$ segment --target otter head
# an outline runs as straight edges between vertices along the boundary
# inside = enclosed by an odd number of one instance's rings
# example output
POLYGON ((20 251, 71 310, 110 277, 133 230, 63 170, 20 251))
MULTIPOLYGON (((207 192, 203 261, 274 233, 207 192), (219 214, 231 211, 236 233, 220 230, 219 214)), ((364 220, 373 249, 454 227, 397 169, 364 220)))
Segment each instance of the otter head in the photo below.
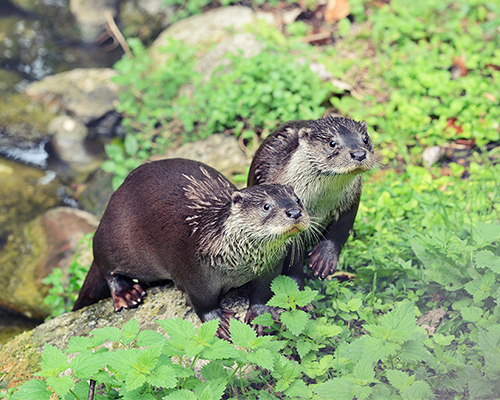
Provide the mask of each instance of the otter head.
POLYGON ((362 173, 375 167, 376 161, 373 150, 373 143, 367 131, 367 124, 363 121, 359 122, 346 118, 330 116, 313 121, 298 132, 301 150, 305 152, 313 170, 316 174, 329 176, 333 175, 362 173))
POLYGON ((309 227, 310 219, 301 202, 290 186, 279 185, 275 184, 261 184, 263 185, 254 186, 243 189, 232 194, 231 210, 231 215, 236 217, 239 222, 238 228, 245 231, 255 240, 285 239, 305 230, 309 227))

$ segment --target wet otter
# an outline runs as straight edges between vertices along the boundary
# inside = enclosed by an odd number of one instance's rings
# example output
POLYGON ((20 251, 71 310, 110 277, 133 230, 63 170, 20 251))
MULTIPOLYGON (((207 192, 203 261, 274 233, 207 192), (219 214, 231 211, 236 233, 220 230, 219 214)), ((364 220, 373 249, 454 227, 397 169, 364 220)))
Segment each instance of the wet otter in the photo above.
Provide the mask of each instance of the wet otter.
POLYGON ((145 164, 132 171, 123 183, 112 196, 94 237, 94 260, 73 309, 77 310, 111 295, 116 311, 137 306, 146 294, 139 282, 152 282, 172 279, 177 287, 186 293, 189 301, 202 321, 220 318, 219 336, 227 338, 230 311, 219 308, 218 299, 222 293, 251 281, 254 293, 252 305, 257 307, 270 298, 270 288, 261 286, 281 272, 273 269, 284 255, 293 235, 307 229, 310 219, 290 186, 265 185, 239 190, 214 169, 199 162, 182 159, 168 159, 145 164))
MULTIPOLYGON (((307 242, 313 246, 309 254, 308 266, 316 277, 324 278, 336 269, 340 253, 353 226, 359 204, 361 192, 361 178, 360 174, 373 168, 376 163, 372 141, 367 131, 366 123, 340 117, 329 117, 316 120, 302 120, 290 121, 281 126, 262 143, 252 162, 248 179, 249 186, 271 183, 287 184, 292 186, 304 205, 320 235, 306 234, 307 242)), ((303 285, 303 276, 302 263, 305 246, 297 246, 294 254, 290 251, 284 265, 290 267, 286 273, 303 285)), ((308 230, 311 234, 315 230, 308 230)))

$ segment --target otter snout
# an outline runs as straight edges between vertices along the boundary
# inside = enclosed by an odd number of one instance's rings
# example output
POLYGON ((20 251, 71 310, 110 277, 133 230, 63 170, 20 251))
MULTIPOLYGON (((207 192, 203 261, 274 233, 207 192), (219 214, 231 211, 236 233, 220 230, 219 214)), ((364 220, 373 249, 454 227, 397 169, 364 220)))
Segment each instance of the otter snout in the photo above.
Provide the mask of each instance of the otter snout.
POLYGON ((297 219, 301 217, 302 215, 302 214, 300 209, 291 209, 286 211, 286 215, 290 218, 297 219))
POLYGON ((364 150, 358 150, 350 153, 352 159, 353 159, 357 161, 361 161, 365 159, 366 157, 366 151, 364 150))

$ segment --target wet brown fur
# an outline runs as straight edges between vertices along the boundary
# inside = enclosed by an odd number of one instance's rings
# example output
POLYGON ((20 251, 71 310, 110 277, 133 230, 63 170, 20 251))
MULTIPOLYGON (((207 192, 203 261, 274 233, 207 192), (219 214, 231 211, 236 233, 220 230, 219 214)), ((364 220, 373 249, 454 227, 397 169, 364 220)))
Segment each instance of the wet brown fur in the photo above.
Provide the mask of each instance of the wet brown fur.
POLYGON ((290 186, 270 185, 239 190, 217 171, 199 162, 181 159, 169 159, 144 164, 132 172, 112 196, 94 237, 94 260, 74 308, 76 310, 111 295, 116 310, 138 306, 145 294, 141 284, 172 279, 178 288, 185 292, 190 303, 203 321, 220 317, 225 330, 230 313, 218 306, 219 296, 231 288, 240 286, 263 275, 278 275, 280 271, 273 272, 291 242, 292 227, 302 231, 309 226, 309 218, 290 186))

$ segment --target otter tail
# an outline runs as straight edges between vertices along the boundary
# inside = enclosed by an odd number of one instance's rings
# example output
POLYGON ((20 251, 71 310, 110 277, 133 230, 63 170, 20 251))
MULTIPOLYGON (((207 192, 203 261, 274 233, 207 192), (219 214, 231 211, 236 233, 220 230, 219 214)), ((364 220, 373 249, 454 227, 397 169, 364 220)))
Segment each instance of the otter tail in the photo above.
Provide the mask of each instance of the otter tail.
POLYGON ((75 311, 87 306, 95 303, 105 298, 110 297, 110 291, 109 286, 96 265, 94 260, 81 289, 77 300, 74 305, 72 310, 75 311))

